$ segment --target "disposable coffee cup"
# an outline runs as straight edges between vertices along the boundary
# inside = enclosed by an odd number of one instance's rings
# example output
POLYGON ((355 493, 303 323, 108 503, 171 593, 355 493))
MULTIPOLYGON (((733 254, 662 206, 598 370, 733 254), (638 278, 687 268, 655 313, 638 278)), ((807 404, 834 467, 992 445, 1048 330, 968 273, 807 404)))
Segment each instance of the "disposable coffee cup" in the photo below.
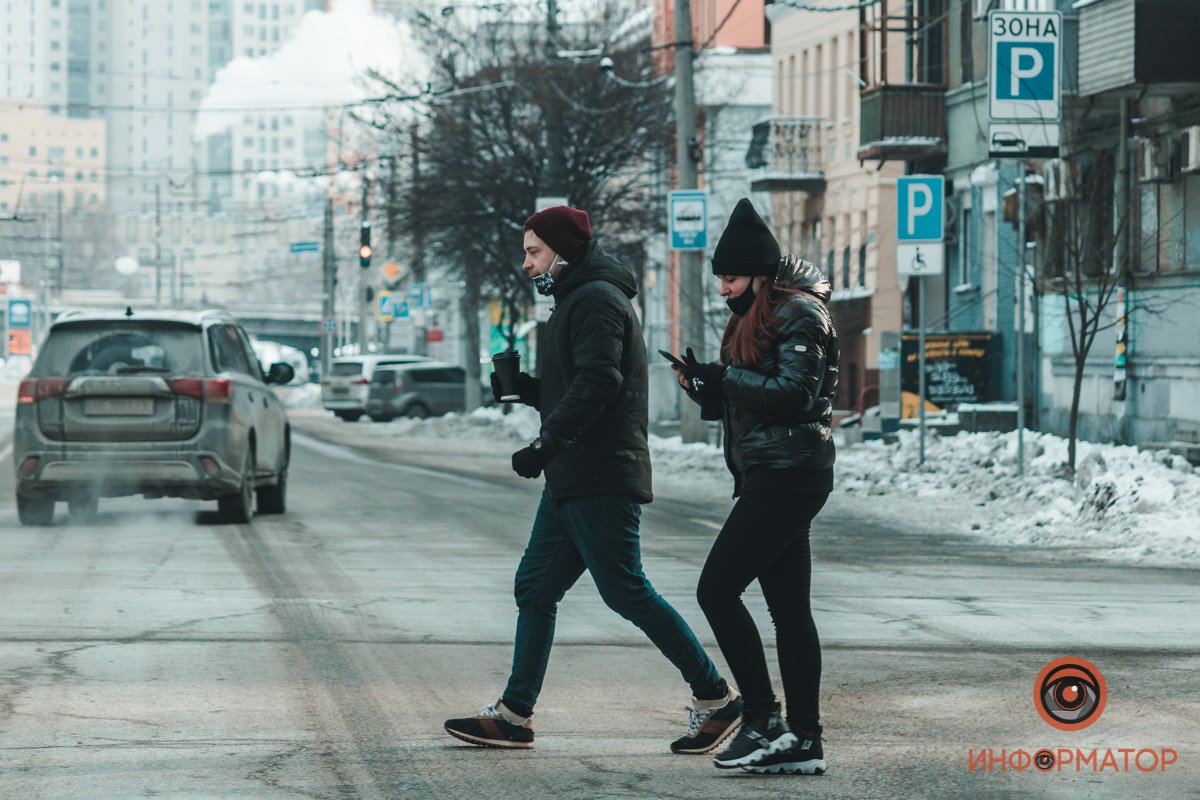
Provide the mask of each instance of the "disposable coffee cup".
POLYGON ((493 369, 497 376, 501 389, 501 402, 516 402, 521 400, 517 387, 519 381, 520 365, 520 353, 513 351, 507 351, 492 355, 493 369))

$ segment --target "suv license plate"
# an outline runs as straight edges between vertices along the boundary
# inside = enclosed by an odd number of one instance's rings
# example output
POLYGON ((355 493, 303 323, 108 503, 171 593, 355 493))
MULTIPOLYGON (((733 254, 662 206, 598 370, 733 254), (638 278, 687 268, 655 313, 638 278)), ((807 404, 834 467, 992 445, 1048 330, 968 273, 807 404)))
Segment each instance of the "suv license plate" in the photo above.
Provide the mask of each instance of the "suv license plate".
POLYGON ((84 400, 84 411, 85 415, 101 416, 136 415, 154 415, 154 398, 94 398, 84 400))
POLYGON ((349 387, 334 387, 331 392, 336 395, 348 395, 350 391, 349 387))

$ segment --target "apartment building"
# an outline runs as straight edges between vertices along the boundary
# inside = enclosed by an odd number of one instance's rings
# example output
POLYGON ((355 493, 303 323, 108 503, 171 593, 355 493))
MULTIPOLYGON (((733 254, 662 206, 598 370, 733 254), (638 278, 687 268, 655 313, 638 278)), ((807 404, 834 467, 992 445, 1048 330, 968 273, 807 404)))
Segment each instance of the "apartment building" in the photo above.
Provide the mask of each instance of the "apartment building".
POLYGON ((104 121, 57 117, 49 114, 47 103, 39 100, 0 98, 0 217, 80 210, 99 211, 104 207, 106 187, 104 179, 106 151, 104 121))
POLYGON ((842 373, 836 407, 843 412, 857 408, 862 400, 873 405, 879 378, 880 332, 898 330, 902 322, 902 290, 895 273, 895 178, 904 172, 902 163, 865 163, 859 154, 860 134, 859 15, 840 4, 826 3, 841 9, 822 12, 781 5, 767 6, 772 33, 773 95, 771 117, 756 123, 748 162, 756 167, 753 188, 770 193, 772 205, 771 224, 783 248, 799 254, 821 267, 834 289, 829 307, 839 334, 842 373))

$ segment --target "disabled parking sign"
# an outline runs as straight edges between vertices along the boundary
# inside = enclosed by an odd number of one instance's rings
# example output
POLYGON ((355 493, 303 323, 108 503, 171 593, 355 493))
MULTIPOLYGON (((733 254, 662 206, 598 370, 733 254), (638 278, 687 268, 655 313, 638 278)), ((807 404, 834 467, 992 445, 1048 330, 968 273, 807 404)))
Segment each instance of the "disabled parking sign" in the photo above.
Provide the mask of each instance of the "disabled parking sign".
POLYGON ((931 175, 915 175, 897 178, 897 274, 914 276, 939 275, 943 272, 944 252, 944 177, 931 175))

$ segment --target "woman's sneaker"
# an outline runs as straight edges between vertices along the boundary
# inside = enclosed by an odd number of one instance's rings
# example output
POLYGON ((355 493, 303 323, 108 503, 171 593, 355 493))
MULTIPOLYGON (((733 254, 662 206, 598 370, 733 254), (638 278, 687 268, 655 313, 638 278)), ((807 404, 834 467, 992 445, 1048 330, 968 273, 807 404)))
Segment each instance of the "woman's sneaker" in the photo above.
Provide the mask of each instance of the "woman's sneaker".
POLYGON ((824 759, 820 727, 813 733, 801 732, 797 734, 798 740, 793 746, 770 755, 751 765, 743 766, 744 770, 759 774, 790 774, 823 775, 827 767, 824 759))
POLYGON ((731 743, 720 753, 714 757, 714 764, 717 768, 726 769, 755 765, 767 757, 792 746, 797 742, 796 736, 790 732, 778 709, 771 711, 747 711, 743 713, 741 727, 731 743))
POLYGON ((531 718, 520 717, 507 708, 500 700, 494 704, 488 705, 472 717, 447 720, 444 724, 445 730, 451 735, 468 743, 487 747, 510 748, 533 748, 534 733, 531 718))
POLYGON ((731 688, 726 697, 717 701, 701 701, 694 698, 695 706, 685 706, 690 716, 688 729, 685 735, 671 743, 671 751, 680 754, 705 754, 714 750, 729 736, 734 732, 740 723, 743 701, 735 690, 731 688))

